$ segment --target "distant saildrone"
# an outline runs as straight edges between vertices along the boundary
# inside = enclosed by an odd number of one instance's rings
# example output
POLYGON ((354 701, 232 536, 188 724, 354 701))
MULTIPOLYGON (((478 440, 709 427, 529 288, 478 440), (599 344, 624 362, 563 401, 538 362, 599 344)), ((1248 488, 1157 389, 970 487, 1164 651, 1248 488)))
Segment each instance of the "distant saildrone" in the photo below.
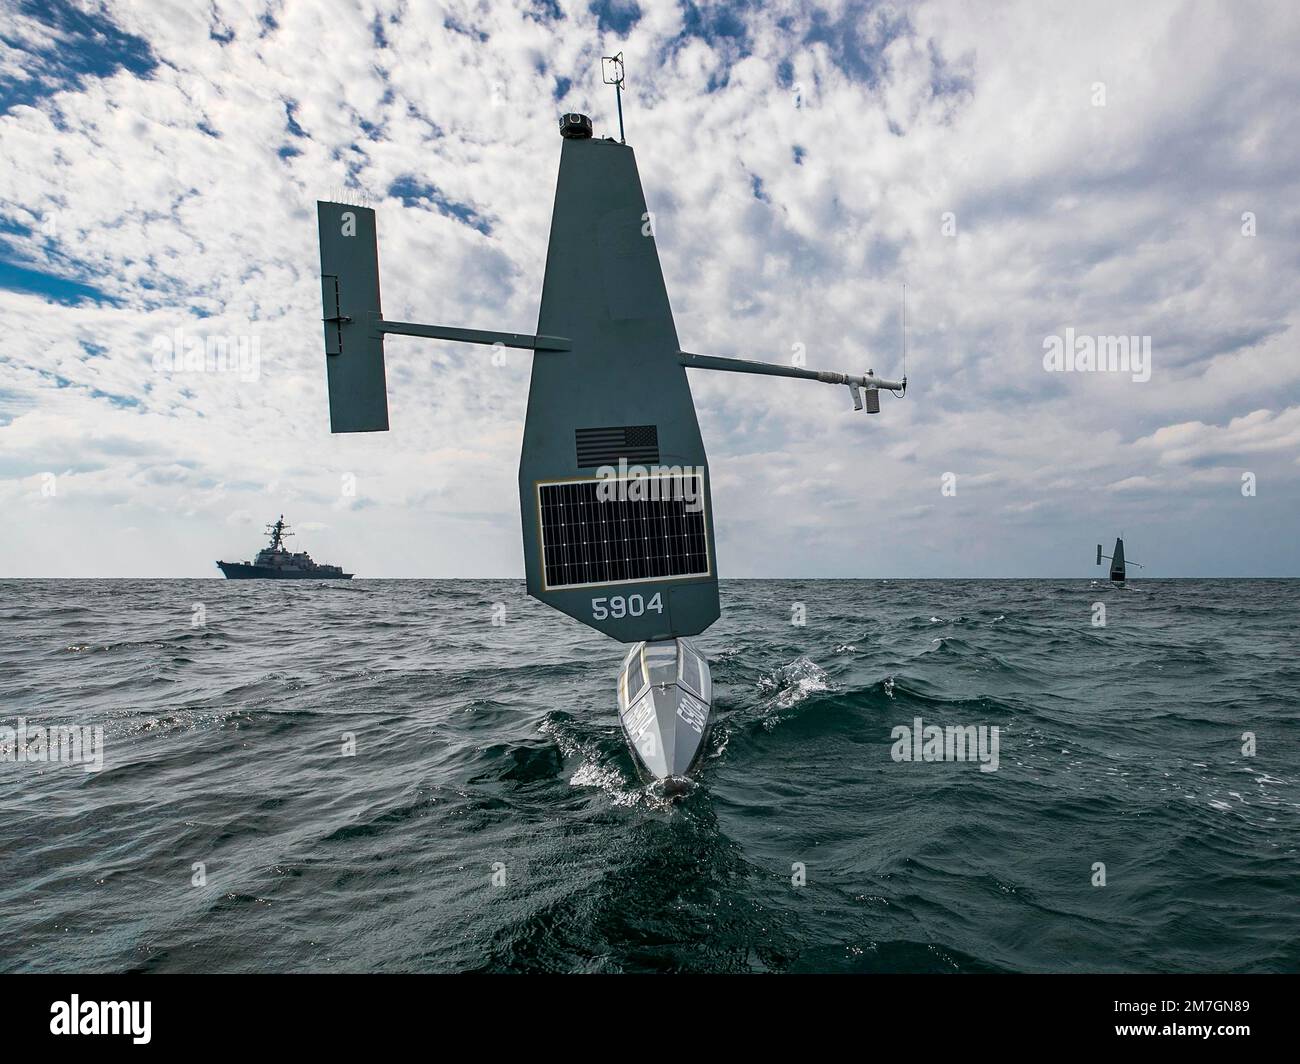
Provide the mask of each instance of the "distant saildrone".
MULTIPOLYGON (((1112 556, 1105 556, 1102 552, 1103 548, 1101 544, 1097 544, 1097 553, 1096 564, 1101 565, 1103 558, 1111 561, 1109 579, 1118 585, 1123 586, 1126 580, 1126 564, 1123 539, 1117 537, 1112 556)), ((1140 568, 1144 567, 1139 563, 1131 561, 1127 562, 1140 568)))
MULTIPOLYGON (((384 336, 398 334, 535 351, 518 474, 527 590, 532 597, 631 647, 617 678, 620 721, 642 771, 677 788, 701 758, 712 717, 711 677, 707 661, 690 640, 716 621, 720 612, 709 469, 686 372, 690 368, 792 377, 848 386, 855 409, 878 413, 880 389, 903 395, 908 381, 817 370, 685 352, 679 343, 632 148, 623 139, 594 139, 589 117, 570 112, 559 119, 562 147, 536 335, 389 321, 381 313, 375 210, 335 201, 318 203, 326 362, 332 432, 387 431, 384 336)), ((621 133, 622 55, 606 59, 606 82, 617 87, 621 133)))

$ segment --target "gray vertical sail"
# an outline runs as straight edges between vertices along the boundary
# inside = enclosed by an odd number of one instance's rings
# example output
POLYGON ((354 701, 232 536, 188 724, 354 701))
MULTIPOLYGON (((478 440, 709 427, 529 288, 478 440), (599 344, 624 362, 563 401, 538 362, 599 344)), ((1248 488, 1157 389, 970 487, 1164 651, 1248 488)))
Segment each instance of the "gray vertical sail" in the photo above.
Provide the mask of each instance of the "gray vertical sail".
POLYGON ((1111 561, 1109 577, 1112 581, 1123 582, 1126 578, 1123 539, 1117 538, 1111 561))
POLYGON ((537 333, 569 338, 570 350, 540 351, 534 357, 519 475, 527 586, 530 595, 623 642, 664 640, 701 633, 720 615, 708 466, 633 151, 623 144, 579 134, 563 140, 537 333), (637 467, 657 474, 636 480, 637 467))

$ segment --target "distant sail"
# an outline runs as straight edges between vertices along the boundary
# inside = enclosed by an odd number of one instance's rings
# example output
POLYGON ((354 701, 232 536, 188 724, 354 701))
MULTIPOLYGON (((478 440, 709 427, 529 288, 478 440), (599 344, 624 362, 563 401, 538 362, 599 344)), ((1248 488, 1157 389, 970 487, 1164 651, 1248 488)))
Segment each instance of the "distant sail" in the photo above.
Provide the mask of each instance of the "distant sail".
POLYGON ((1112 581, 1123 582, 1126 578, 1126 573, 1124 557, 1124 547, 1122 539, 1117 538, 1112 557, 1109 576, 1112 581))

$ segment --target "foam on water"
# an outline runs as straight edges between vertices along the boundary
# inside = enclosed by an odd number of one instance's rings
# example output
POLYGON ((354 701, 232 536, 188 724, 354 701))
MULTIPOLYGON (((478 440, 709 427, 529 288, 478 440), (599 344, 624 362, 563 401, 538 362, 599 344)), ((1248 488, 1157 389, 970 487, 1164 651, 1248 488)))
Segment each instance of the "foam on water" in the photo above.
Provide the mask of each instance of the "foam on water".
POLYGON ((1104 629, 1090 624, 1097 587, 1079 581, 746 581, 723 584, 724 618, 697 641, 713 666, 716 718, 694 790, 668 800, 640 781, 618 725, 613 684, 623 649, 529 600, 519 582, 354 581, 349 587, 206 581, 0 581, 0 725, 102 725, 104 771, 0 760, 0 969, 34 971, 204 970, 745 971, 1268 971, 1300 969, 1300 776, 1294 767, 1300 584, 1288 581, 1148 581, 1112 606, 1104 629), (1000 767, 893 760, 893 728, 923 724, 999 728, 1000 767), (807 625, 790 625, 790 602, 807 604, 807 625), (1105 890, 1091 885, 1094 862, 1108 868, 1105 890), (207 625, 191 628, 193 603, 205 603, 207 625), (808 871, 802 891, 789 885, 796 861, 808 871), (507 604, 507 626, 490 624, 495 602, 507 604))
POLYGON ((810 659, 802 656, 793 662, 779 667, 759 678, 758 689, 769 697, 774 708, 790 708, 815 693, 827 690, 830 685, 826 671, 810 659))

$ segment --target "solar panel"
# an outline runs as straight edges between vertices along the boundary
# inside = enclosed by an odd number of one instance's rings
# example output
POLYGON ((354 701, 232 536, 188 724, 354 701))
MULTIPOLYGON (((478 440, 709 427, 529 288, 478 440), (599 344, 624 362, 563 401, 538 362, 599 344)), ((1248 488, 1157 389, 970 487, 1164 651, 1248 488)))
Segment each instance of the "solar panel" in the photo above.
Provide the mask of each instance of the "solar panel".
POLYGON ((698 471, 624 479, 612 478, 537 484, 546 589, 634 582, 709 575, 710 571, 703 477, 698 471))

